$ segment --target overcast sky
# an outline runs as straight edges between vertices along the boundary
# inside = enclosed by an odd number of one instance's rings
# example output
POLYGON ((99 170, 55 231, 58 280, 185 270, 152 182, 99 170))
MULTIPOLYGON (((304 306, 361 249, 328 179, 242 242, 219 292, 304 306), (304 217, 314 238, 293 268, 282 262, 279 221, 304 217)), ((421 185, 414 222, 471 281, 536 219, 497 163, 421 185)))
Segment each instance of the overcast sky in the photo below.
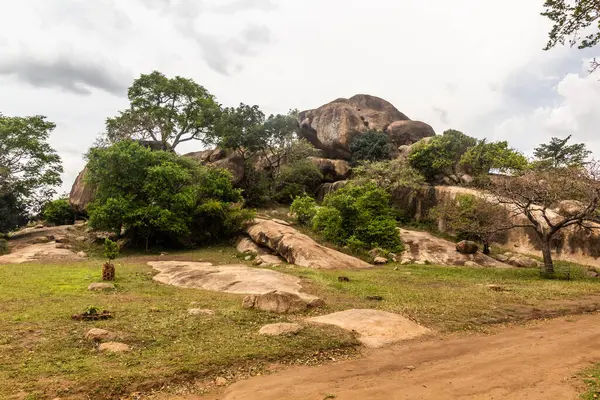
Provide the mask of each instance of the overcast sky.
MULTIPOLYGON (((67 191, 84 163, 82 156, 103 129, 106 118, 127 107, 126 90, 136 76, 156 69, 170 76, 179 75, 193 79, 214 94, 222 105, 257 104, 267 113, 282 113, 291 108, 313 109, 333 99, 363 93, 384 97, 412 119, 429 122, 439 134, 450 127, 476 137, 507 141, 526 153, 552 136, 572 135, 600 156, 600 77, 587 74, 587 61, 594 53, 565 49, 542 52, 550 25, 540 14, 543 0, 482 1, 478 0, 167 0, 0 0, 0 113, 13 116, 43 114, 58 125, 50 140, 63 158, 65 169, 63 191, 67 191)), ((201 145, 191 143, 184 150, 195 151, 201 145)))

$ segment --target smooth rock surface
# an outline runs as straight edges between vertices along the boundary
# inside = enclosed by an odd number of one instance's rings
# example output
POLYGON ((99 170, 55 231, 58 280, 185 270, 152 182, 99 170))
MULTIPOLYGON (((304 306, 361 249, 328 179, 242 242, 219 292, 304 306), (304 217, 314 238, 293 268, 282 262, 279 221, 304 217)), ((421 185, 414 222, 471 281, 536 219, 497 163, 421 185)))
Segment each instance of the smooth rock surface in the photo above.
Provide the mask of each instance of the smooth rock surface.
POLYGON ((99 345, 98 349, 100 352, 113 353, 122 353, 130 351, 130 347, 126 344, 117 342, 107 342, 99 345))
POLYGON ((400 315, 379 310, 365 309, 351 309, 326 315, 307 319, 309 322, 332 325, 334 325, 348 331, 354 331, 359 335, 358 340, 367 347, 372 348, 378 348, 401 341, 418 337, 430 333, 430 330, 400 315))
POLYGON ((310 268, 321 269, 361 269, 373 267, 371 265, 357 258, 345 254, 318 244, 310 237, 301 233, 292 227, 279 224, 270 220, 262 220, 258 219, 246 230, 253 241, 261 245, 268 247, 285 259, 288 263, 310 268))
POLYGON ((307 301, 314 300, 315 296, 300 292, 302 288, 300 278, 267 269, 253 268, 243 265, 222 265, 214 266, 210 263, 174 261, 156 261, 147 263, 160 273, 154 276, 154 280, 161 283, 180 287, 201 289, 221 292, 241 294, 264 294, 278 290, 298 295, 307 301))
POLYGON ((274 336, 291 335, 296 334, 302 330, 303 326, 299 324, 295 323, 277 323, 275 324, 271 324, 263 326, 259 331, 260 335, 270 336, 274 336))

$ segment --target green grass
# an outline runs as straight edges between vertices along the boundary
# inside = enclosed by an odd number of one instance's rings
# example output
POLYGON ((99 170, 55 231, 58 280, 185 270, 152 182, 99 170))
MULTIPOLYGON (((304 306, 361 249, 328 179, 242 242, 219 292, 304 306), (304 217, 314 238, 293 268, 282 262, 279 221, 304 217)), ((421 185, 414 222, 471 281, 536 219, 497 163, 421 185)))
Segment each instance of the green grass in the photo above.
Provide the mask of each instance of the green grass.
POLYGON ((596 400, 600 398, 600 364, 596 364, 595 366, 583 372, 581 376, 587 388, 586 392, 581 395, 581 399, 586 400, 596 400))
MULTIPOLYGON (((316 363, 331 357, 355 353, 357 342, 353 336, 333 328, 309 326, 296 336, 273 338, 259 336, 257 332, 263 324, 291 321, 295 318, 241 309, 241 296, 165 286, 154 282, 146 261, 164 258, 156 254, 143 256, 132 254, 116 260, 117 274, 116 291, 109 293, 93 293, 86 290, 89 283, 99 281, 102 259, 92 259, 83 263, 6 265, 0 267, 0 398, 51 399, 58 396, 64 399, 90 398, 99 399, 117 398, 137 390, 145 391, 168 384, 172 386, 220 376, 232 377, 258 373, 271 363, 316 363), (118 334, 117 340, 132 345, 132 352, 120 355, 98 354, 93 344, 84 340, 84 333, 93 327, 105 328, 118 334), (99 322, 78 322, 70 319, 71 314, 83 312, 89 305, 112 311, 115 319, 99 322), (214 317, 189 317, 187 308, 208 308, 217 311, 214 317)), ((353 308, 374 308, 400 313, 438 331, 479 330, 492 323, 523 320, 543 316, 545 312, 570 312, 564 302, 600 292, 600 280, 557 281, 541 280, 536 270, 512 269, 507 270, 389 265, 382 268, 359 271, 322 271, 286 266, 275 269, 302 277, 306 291, 320 296, 328 303, 325 309, 309 311, 314 314, 353 308), (499 284, 510 291, 498 292, 487 289, 486 284, 499 284), (384 301, 368 301, 366 296, 382 296, 384 301), (348 276, 351 282, 337 282, 340 275, 348 276)), ((201 250, 169 254, 164 259, 199 260, 223 263, 241 262, 230 247, 214 247, 201 250)))

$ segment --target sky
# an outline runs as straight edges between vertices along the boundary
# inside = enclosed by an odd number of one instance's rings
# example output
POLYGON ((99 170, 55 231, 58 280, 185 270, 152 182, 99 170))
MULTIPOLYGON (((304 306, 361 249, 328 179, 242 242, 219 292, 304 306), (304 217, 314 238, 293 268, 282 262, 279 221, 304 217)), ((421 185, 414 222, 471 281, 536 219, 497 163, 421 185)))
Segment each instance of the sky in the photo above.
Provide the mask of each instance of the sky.
MULTIPOLYGON (((589 59, 600 53, 599 49, 582 51, 565 48, 543 51, 551 24, 541 15, 543 1, 419 0, 189 0, 0 0, 0 113, 12 116, 43 115, 58 125, 49 139, 62 158, 65 170, 61 192, 67 192, 85 162, 82 156, 104 130, 105 119, 128 107, 127 89, 140 74, 159 70, 168 76, 190 77, 210 91, 222 105, 257 104, 268 114, 316 108, 337 98, 363 93, 385 98, 412 119, 428 122, 439 133, 451 128, 479 138, 506 140, 514 147, 530 155, 534 147, 553 136, 564 137, 572 133, 574 141, 583 142, 600 157, 600 75, 587 73, 589 59)), ((179 152, 201 150, 201 143, 187 143, 179 152)))

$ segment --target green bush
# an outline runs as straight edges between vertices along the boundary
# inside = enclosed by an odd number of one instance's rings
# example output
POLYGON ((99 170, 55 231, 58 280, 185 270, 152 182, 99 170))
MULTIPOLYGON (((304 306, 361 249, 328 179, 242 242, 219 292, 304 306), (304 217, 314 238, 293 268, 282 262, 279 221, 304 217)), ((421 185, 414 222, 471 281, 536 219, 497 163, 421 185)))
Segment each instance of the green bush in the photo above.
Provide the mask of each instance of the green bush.
POLYGON ((290 212, 295 215, 296 219, 300 224, 305 225, 310 225, 317 212, 317 205, 314 199, 308 195, 304 194, 296 197, 292 203, 290 208, 290 212))
POLYGON ((113 241, 109 239, 105 239, 104 248, 104 256, 109 260, 113 260, 117 258, 119 254, 119 248, 117 244, 113 241))
POLYGON ((323 180, 323 176, 318 167, 308 160, 300 160, 283 166, 276 180, 275 191, 275 200, 281 203, 289 203, 295 198, 306 193, 314 194, 316 190, 323 180))
POLYGON ((376 161, 385 160, 390 158, 390 146, 388 143, 386 133, 371 131, 357 136, 353 139, 350 145, 350 150, 352 159, 354 162, 365 161, 376 161))
POLYGON ((250 218, 250 213, 239 211, 234 205, 242 200, 240 191, 233 187, 230 173, 222 169, 200 166, 195 162, 172 152, 150 150, 132 141, 123 141, 107 148, 95 148, 90 151, 88 166, 88 181, 96 187, 96 197, 89 207, 90 226, 94 229, 109 231, 118 234, 125 228, 134 243, 147 245, 156 243, 188 245, 201 244, 227 238, 240 231, 245 221, 250 218))
POLYGON ((271 181, 267 173, 263 171, 258 171, 254 166, 247 162, 245 169, 244 178, 239 186, 242 190, 242 194, 245 204, 249 207, 259 207, 264 206, 271 202, 271 181))
POLYGON ((0 238, 0 255, 8 254, 9 252, 8 242, 6 239, 0 238))
POLYGON ((366 250, 377 247, 390 251, 399 252, 403 249, 399 234, 396 228, 396 222, 393 209, 390 205, 390 196, 384 189, 379 187, 374 183, 367 183, 362 185, 350 184, 326 196, 321 207, 317 212, 313 220, 313 229, 323 235, 323 237, 337 244, 355 247, 361 247, 366 250))
POLYGON ((48 223, 56 225, 66 225, 73 224, 75 219, 75 212, 72 208, 67 199, 58 199, 45 204, 42 210, 42 216, 44 220, 48 223))

